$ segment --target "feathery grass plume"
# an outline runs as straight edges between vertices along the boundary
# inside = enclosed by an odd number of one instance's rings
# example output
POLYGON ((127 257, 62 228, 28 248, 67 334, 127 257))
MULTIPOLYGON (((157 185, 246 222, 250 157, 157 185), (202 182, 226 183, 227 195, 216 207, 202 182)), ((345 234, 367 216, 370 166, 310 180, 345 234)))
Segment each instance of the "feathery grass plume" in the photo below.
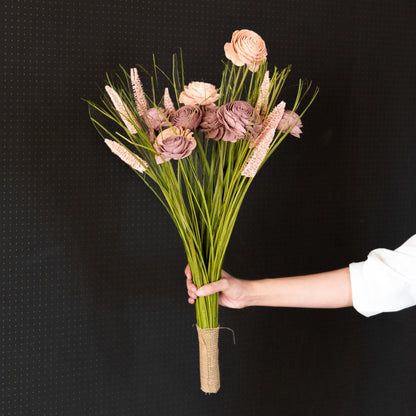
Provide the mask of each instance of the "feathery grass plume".
POLYGON ((269 71, 267 70, 264 76, 264 78, 260 88, 258 101, 257 102, 256 109, 261 116, 264 117, 266 113, 268 104, 268 98, 270 82, 269 71))
POLYGON ((174 114, 176 110, 171 98, 169 92, 168 88, 165 88, 164 97, 164 105, 165 109, 169 112, 169 116, 172 117, 174 114))
POLYGON ((145 122, 148 126, 147 119, 147 114, 148 106, 146 98, 143 89, 141 81, 138 74, 137 68, 131 68, 130 73, 131 77, 131 81, 136 108, 139 115, 145 122))
POLYGON ((243 176, 250 177, 254 177, 265 157, 269 149, 269 147, 274 138, 276 128, 283 116, 286 103, 282 101, 272 111, 264 122, 262 130, 254 144, 254 149, 241 173, 243 176))
POLYGON ((130 120, 134 120, 133 116, 122 101, 118 93, 114 89, 107 85, 105 89, 109 96, 115 108, 118 112, 128 130, 132 134, 136 134, 136 129, 130 120))
POLYGON ((123 146, 113 140, 105 139, 105 144, 109 147, 111 151, 127 164, 133 168, 143 174, 148 166, 147 162, 130 152, 123 146))
MULTIPOLYGON (((282 118, 284 114, 286 103, 282 100, 272 111, 266 119, 264 120, 261 131, 260 130, 260 135, 265 132, 271 129, 276 130, 278 125, 282 118)), ((256 147, 259 142, 260 136, 259 137, 254 143, 253 146, 256 147)))

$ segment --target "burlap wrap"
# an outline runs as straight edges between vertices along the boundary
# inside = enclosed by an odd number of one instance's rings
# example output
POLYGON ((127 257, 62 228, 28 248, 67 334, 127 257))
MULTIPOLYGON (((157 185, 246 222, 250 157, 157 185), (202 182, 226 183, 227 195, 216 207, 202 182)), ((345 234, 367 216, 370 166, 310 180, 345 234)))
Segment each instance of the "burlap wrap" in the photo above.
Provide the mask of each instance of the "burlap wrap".
POLYGON ((220 382, 219 363, 218 359, 219 355, 218 345, 219 327, 215 328, 202 329, 196 324, 198 334, 199 346, 200 368, 200 372, 201 390, 207 393, 217 393, 220 387, 220 382))

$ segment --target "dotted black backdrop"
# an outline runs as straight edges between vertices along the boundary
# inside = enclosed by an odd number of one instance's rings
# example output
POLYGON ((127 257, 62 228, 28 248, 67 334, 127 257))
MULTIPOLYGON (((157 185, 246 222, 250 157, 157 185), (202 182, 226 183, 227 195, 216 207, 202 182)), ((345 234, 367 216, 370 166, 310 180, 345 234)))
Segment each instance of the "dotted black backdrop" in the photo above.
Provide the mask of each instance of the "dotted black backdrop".
POLYGON ((139 63, 150 68, 154 51, 161 66, 168 69, 172 53, 183 47, 187 82, 201 79, 219 85, 223 47, 235 29, 248 28, 260 33, 268 45, 270 62, 280 67, 293 64, 294 69, 285 93, 291 94, 300 76, 310 78, 322 88, 319 97, 305 118, 303 139, 287 138, 248 194, 226 257, 225 268, 238 277, 255 278, 319 272, 361 260, 375 247, 395 248, 416 231, 415 46, 415 1, 339 0, 217 1, 80 0, 2 1, 3 53, 1 130, 0 415, 5 416, 256 415, 413 415, 415 411, 416 365, 416 309, 365 319, 352 308, 334 311, 260 308, 220 311, 220 323, 236 330, 237 346, 225 330, 220 335, 222 387, 218 395, 207 397, 199 390, 198 357, 194 310, 186 301, 183 270, 186 261, 178 235, 161 205, 130 169, 108 152, 90 123, 84 98, 97 100, 106 75, 139 63))

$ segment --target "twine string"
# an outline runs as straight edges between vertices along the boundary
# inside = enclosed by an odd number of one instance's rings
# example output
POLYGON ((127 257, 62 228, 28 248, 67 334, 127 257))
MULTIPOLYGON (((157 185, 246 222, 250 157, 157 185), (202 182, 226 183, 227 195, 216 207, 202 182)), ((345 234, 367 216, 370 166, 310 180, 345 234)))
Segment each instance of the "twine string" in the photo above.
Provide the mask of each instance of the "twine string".
POLYGON ((219 327, 220 330, 223 329, 227 330, 231 332, 233 337, 233 344, 236 345, 236 341, 235 332, 234 330, 228 327, 219 327))

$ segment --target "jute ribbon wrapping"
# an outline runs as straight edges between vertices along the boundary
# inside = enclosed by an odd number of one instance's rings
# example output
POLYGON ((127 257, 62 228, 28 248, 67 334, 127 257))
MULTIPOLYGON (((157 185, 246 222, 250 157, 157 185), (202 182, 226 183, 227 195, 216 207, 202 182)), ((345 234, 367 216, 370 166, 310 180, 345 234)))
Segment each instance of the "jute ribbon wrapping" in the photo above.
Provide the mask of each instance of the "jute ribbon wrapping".
POLYGON ((207 393, 214 393, 218 392, 220 385, 219 360, 218 337, 219 339, 219 327, 203 329, 196 325, 198 334, 199 346, 200 368, 200 372, 201 390, 207 393))

